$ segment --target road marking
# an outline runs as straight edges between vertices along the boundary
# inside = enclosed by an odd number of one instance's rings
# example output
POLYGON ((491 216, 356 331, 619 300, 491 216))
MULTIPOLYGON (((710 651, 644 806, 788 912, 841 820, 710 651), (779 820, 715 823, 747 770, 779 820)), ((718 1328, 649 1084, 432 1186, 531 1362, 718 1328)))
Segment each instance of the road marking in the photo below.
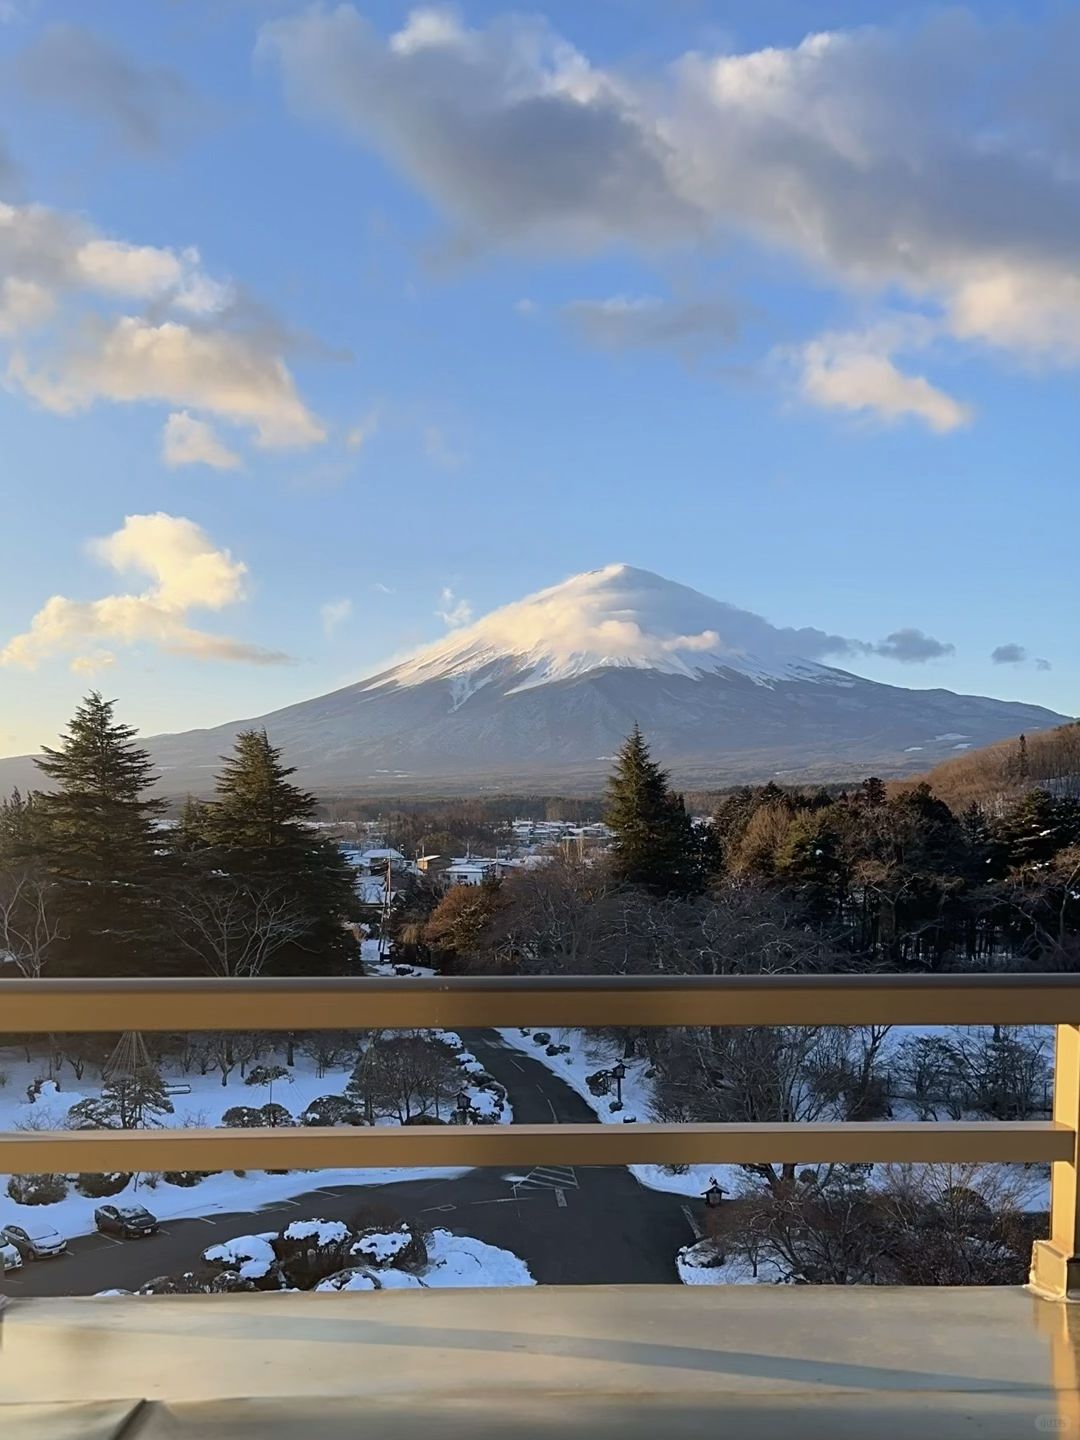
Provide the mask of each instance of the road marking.
POLYGON ((219 1223, 215 1220, 204 1217, 194 1216, 196 1217, 186 1217, 188 1218, 207 1225, 213 1226, 219 1223))
POLYGON ((703 1238, 703 1231, 700 1224, 688 1205, 682 1205, 681 1208, 689 1226, 697 1241, 703 1238))
POLYGON ((100 1233, 97 1238, 103 1240, 107 1243, 116 1246, 122 1245, 123 1242, 112 1237, 100 1233))
POLYGON ((323 1188, 316 1188, 313 1193, 317 1193, 327 1195, 336 1198, 340 1198, 344 1192, 335 1191, 323 1188))
POLYGON ((524 1067, 516 1060, 509 1056, 507 1056, 508 1063, 512 1064, 520 1073, 525 1073, 524 1067))
POLYGON ((278 1202, 269 1202, 265 1208, 271 1208, 276 1203, 292 1206, 296 1208, 302 1208, 302 1205, 300 1201, 289 1199, 284 1199, 278 1202))
POLYGON ((557 1124, 559 1123, 557 1114, 551 1101, 545 1095, 545 1099, 551 1113, 553 1121, 557 1124))
POLYGON ((456 1206, 448 1203, 425 1208, 425 1209, 419 1213, 445 1212, 456 1210, 456 1206))
POLYGON ((562 1188, 557 1187, 554 1192, 557 1206, 559 1208, 567 1208, 567 1202, 565 1192, 562 1188))

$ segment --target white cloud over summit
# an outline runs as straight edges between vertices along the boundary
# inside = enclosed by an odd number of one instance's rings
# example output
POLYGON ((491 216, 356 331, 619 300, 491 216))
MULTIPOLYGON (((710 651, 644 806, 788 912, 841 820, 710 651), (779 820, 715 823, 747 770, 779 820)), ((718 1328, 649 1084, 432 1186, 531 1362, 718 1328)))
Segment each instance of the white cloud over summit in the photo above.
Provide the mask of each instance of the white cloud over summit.
MULTIPOLYGON (((509 14, 470 28, 449 8, 416 8, 398 31, 385 37, 350 4, 271 21, 261 30, 260 53, 279 63, 291 102, 306 112, 334 120, 405 172, 450 220, 460 244, 578 252, 630 244, 649 254, 742 236, 799 259, 806 272, 862 299, 903 296, 947 339, 1053 365, 1080 364, 1080 177, 1076 164, 1080 24, 1066 10, 1048 25, 992 20, 955 8, 916 23, 810 34, 799 44, 744 53, 689 51, 653 75, 594 63, 541 19, 509 14)), ((887 352, 810 358, 803 394, 814 403, 918 420, 941 432, 965 423, 969 411, 922 374, 906 374, 887 352)))
POLYGON ((27 630, 13 637, 0 650, 0 664, 34 668, 42 661, 63 655, 71 656, 71 668, 79 674, 112 663, 114 656, 107 646, 149 643, 171 653, 198 659, 230 660, 259 664, 283 663, 288 658, 282 653, 190 627, 188 619, 191 610, 219 611, 245 599, 247 567, 213 542, 193 520, 160 513, 128 516, 119 531, 88 543, 88 552, 117 575, 140 575, 150 583, 141 592, 111 594, 92 601, 73 600, 62 595, 51 596, 33 617, 27 630))

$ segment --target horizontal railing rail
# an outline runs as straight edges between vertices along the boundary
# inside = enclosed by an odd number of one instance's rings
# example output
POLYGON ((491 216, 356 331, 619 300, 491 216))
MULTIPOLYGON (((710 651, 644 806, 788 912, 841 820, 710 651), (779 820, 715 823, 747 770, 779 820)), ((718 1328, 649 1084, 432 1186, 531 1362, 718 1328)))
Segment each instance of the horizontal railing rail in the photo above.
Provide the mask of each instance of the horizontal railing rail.
POLYGON ((614 1027, 820 1025, 1080 1024, 1080 977, 1041 975, 894 976, 877 974, 832 976, 592 977, 386 979, 339 978, 0 980, 0 1033, 212 1030, 277 1030, 439 1027, 457 1029, 493 1026, 614 1027))
POLYGON ((1038 1290, 1057 1297, 1080 1296, 1080 977, 1054 975, 902 976, 766 976, 704 977, 341 979, 0 980, 0 1034, 142 1031, 195 1031, 532 1027, 797 1026, 893 1024, 928 1027, 950 1025, 1053 1025, 1057 1034, 1053 1118, 1045 1121, 694 1124, 548 1125, 238 1129, 154 1129, 0 1133, 0 1172, 21 1173, 96 1171, 479 1166, 772 1163, 1050 1163, 1052 1174, 1051 1239, 1036 1243, 1031 1279, 1038 1290))

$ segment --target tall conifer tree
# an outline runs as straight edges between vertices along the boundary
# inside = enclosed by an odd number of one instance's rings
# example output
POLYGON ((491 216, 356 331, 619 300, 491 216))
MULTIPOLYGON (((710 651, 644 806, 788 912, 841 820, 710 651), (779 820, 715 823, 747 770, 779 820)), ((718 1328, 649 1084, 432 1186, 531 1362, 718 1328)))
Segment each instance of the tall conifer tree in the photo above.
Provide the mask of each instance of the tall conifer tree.
POLYGON ((612 864, 615 875, 626 883, 644 886, 658 893, 692 893, 701 889, 704 868, 702 848, 680 796, 670 792, 667 775, 653 760, 637 724, 619 751, 615 771, 608 784, 606 821, 614 833, 612 864))
POLYGON ((153 900, 151 882, 158 867, 161 837, 155 825, 163 804, 146 793, 156 780, 148 753, 135 743, 136 730, 115 720, 115 704, 94 691, 80 704, 57 749, 45 748, 35 763, 55 788, 35 798, 34 839, 38 852, 57 884, 67 940, 63 962, 69 970, 92 973, 132 972, 142 964, 140 936, 146 932, 145 913, 153 900))
POLYGON ((279 954, 278 969, 329 970, 340 968, 348 954, 350 944, 342 923, 357 912, 352 871, 335 844, 324 840, 310 825, 316 799, 290 781, 296 769, 283 763, 280 749, 271 744, 264 730, 242 731, 217 780, 215 798, 192 823, 200 823, 209 851, 205 858, 233 877, 276 886, 293 897, 310 922, 302 938, 279 954))

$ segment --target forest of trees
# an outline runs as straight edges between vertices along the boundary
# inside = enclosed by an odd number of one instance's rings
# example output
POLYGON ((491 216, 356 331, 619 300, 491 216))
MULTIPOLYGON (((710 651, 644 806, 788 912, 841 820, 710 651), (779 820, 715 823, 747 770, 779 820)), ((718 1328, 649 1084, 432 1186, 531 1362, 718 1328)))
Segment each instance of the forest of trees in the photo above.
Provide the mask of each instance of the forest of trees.
MULTIPOLYGON (((923 782, 892 790, 873 777, 850 792, 803 791, 770 784, 727 791, 708 824, 694 826, 636 730, 623 747, 609 790, 606 817, 616 837, 604 864, 559 863, 519 875, 474 896, 448 895, 424 927, 408 932, 450 964, 472 969, 730 972, 763 968, 829 970, 857 968, 934 971, 1001 969, 1080 970, 1080 799, 1029 785, 989 810, 972 801, 957 814, 923 782), (766 935, 768 955, 758 959, 766 935)), ((1023 763, 1022 742, 1012 746, 1013 765, 1023 763)))

